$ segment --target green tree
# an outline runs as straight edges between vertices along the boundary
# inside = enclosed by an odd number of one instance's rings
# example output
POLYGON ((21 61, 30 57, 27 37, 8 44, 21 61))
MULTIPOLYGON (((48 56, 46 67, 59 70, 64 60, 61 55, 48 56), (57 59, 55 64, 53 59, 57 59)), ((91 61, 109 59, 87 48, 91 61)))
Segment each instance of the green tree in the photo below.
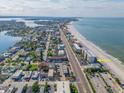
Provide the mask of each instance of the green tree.
POLYGON ((40 88, 39 87, 38 82, 35 82, 32 87, 32 93, 38 93, 40 88))
POLYGON ((73 84, 70 85, 71 93, 78 93, 78 91, 77 87, 73 84))

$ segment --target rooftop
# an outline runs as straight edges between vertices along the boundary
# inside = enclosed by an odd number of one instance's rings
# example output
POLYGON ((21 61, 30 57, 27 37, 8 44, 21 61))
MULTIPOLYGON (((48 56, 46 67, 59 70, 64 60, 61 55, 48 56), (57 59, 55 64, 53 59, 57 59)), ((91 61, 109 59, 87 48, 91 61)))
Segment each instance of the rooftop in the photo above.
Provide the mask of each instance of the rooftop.
POLYGON ((49 77, 53 77, 54 70, 53 69, 49 69, 48 76, 49 77))
POLYGON ((16 74, 13 74, 13 77, 18 77, 22 72, 22 70, 18 70, 14 73, 16 74))

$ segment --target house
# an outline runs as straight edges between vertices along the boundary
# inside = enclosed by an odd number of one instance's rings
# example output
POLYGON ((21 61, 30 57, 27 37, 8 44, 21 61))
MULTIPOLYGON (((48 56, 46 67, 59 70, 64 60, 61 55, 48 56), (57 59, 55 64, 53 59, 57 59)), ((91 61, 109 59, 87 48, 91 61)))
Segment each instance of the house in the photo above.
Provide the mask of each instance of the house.
POLYGON ((24 77, 23 78, 27 81, 29 81, 32 75, 32 71, 23 71, 24 75, 24 77))
POLYGON ((3 56, 6 58, 10 56, 12 54, 10 53, 6 53, 8 52, 4 53, 3 52, 3 56))
POLYGON ((20 57, 18 55, 14 55, 16 56, 13 56, 12 60, 15 61, 20 57))
POLYGON ((73 35, 69 32, 67 32, 66 35, 67 39, 70 40, 72 36, 73 35))
POLYGON ((63 50, 59 50, 58 52, 58 56, 62 56, 65 55, 65 51, 63 50))
POLYGON ((65 46, 64 44, 58 44, 58 50, 64 50, 65 46))
POLYGON ((69 73, 67 65, 63 65, 62 67, 64 75, 67 76, 69 75, 69 73))
POLYGON ((48 77, 48 73, 42 72, 40 72, 39 76, 40 78, 44 78, 48 77))
POLYGON ((49 69, 48 76, 49 80, 53 80, 54 74, 54 69, 49 69))
POLYGON ((32 73, 32 77, 30 77, 34 80, 38 80, 39 74, 39 72, 35 71, 32 73))
POLYGON ((65 62, 63 61, 68 61, 68 60, 65 50, 57 50, 56 53, 56 55, 52 56, 48 56, 47 61, 47 62, 60 63, 65 62))
POLYGON ((13 74, 12 79, 16 81, 20 80, 22 76, 22 70, 18 70, 13 74))
POLYGON ((25 62, 31 62, 32 61, 31 57, 27 56, 29 57, 26 57, 25 62))

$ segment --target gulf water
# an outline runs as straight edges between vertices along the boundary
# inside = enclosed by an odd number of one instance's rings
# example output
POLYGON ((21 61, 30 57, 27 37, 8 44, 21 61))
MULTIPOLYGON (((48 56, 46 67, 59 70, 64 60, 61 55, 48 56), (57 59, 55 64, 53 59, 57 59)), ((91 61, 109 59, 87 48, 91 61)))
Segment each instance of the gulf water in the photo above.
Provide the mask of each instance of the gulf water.
POLYGON ((78 21, 74 23, 75 28, 76 26, 77 31, 78 31, 90 41, 94 43, 95 44, 100 47, 109 54, 117 58, 124 63, 124 18, 83 18, 78 21))

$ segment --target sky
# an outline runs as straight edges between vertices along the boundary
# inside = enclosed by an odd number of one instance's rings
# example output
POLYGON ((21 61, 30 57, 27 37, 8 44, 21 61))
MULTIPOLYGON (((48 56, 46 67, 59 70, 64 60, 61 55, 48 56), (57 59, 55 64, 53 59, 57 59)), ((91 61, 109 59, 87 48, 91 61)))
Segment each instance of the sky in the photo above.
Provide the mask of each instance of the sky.
POLYGON ((124 0, 0 0, 0 16, 66 16, 83 17, 124 17, 124 0))

